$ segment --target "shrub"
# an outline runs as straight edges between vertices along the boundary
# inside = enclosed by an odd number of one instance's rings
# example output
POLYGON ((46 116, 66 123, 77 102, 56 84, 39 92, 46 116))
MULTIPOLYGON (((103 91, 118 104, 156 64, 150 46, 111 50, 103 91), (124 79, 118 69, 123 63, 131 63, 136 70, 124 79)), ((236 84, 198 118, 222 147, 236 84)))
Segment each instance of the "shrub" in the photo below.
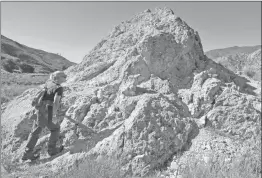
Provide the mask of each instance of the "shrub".
POLYGON ((259 71, 254 75, 253 79, 257 81, 260 81, 261 83, 261 71, 259 71))
POLYGON ((11 99, 6 96, 3 96, 3 93, 1 96, 1 104, 2 104, 7 102, 11 99))
POLYGON ((21 61, 22 61, 28 64, 38 64, 37 60, 29 54, 22 52, 24 53, 19 53, 18 57, 20 60, 21 61))
POLYGON ((69 67, 64 66, 63 65, 62 70, 65 70, 69 67))
POLYGON ((245 75, 251 78, 253 78, 256 74, 256 70, 254 68, 248 67, 246 67, 248 66, 244 67, 243 72, 245 75))
POLYGON ((6 59, 2 61, 4 63, 2 63, 4 70, 5 70, 11 73, 14 71, 12 70, 18 69, 18 66, 10 59, 6 59))
POLYGON ((20 70, 24 73, 34 73, 34 67, 33 67, 30 65, 23 63, 22 62, 19 66, 20 70))

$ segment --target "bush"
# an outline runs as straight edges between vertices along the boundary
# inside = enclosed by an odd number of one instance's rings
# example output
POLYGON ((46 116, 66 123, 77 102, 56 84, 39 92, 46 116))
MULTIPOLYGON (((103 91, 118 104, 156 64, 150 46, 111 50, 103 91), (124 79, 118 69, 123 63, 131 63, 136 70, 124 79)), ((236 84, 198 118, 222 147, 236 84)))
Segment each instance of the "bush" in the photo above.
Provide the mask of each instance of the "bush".
MULTIPOLYGON (((6 96, 1 96, 1 104, 9 102, 10 98, 9 98, 6 96)), ((2 93, 2 95, 3 95, 3 94, 2 93)))
POLYGON ((254 75, 253 79, 257 81, 261 82, 261 71, 259 71, 254 75))
POLYGON ((256 74, 256 70, 253 68, 249 67, 245 67, 243 70, 243 73, 247 76, 251 78, 253 78, 256 74))
POLYGON ((69 67, 64 66, 63 65, 62 70, 65 70, 69 67))
POLYGON ((25 73, 34 73, 34 67, 33 67, 30 65, 23 63, 21 63, 19 67, 22 72, 25 73))
POLYGON ((2 61, 2 63, 4 70, 5 70, 11 73, 14 71, 12 70, 19 69, 17 65, 10 59, 6 59, 2 61))

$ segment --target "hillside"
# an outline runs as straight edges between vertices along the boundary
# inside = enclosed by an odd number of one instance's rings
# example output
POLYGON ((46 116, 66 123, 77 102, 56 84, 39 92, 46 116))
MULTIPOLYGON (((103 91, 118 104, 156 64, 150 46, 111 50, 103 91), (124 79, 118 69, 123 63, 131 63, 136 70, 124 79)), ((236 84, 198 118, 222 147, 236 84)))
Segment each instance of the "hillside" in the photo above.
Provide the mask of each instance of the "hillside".
POLYGON ((231 47, 220 49, 216 49, 205 52, 205 55, 210 58, 213 59, 215 59, 219 57, 225 57, 231 55, 239 54, 244 53, 249 54, 254 52, 259 49, 261 49, 261 45, 258 45, 254 46, 245 46, 239 47, 237 46, 231 47))
POLYGON ((14 41, 2 35, 1 36, 1 60, 3 69, 7 71, 12 72, 15 70, 18 71, 18 70, 22 72, 23 73, 50 73, 57 70, 63 70, 75 64, 75 63, 72 62, 59 55, 41 50, 35 49, 24 45, 14 41))
POLYGON ((165 178, 176 177, 194 177, 195 173, 200 172, 196 177, 207 178, 235 177, 240 178, 248 177, 253 178, 259 177, 261 169, 261 141, 261 95, 259 86, 252 86, 251 81, 244 77, 240 76, 205 56, 199 34, 169 8, 157 8, 153 10, 148 9, 114 27, 111 32, 100 41, 85 57, 81 63, 70 67, 65 71, 68 75, 67 81, 63 84, 64 88, 61 109, 58 116, 53 121, 61 124, 61 136, 58 144, 64 144, 65 150, 60 154, 50 158, 47 154, 47 145, 49 134, 45 129, 41 135, 35 148, 41 148, 41 159, 35 164, 27 164, 19 162, 24 150, 31 126, 36 117, 36 112, 30 104, 39 89, 29 89, 6 105, 3 109, 2 120, 2 150, 5 162, 4 167, 13 177, 74 177, 90 177, 94 178, 109 177, 143 177, 159 171, 165 178), (108 166, 107 160, 113 160, 108 166), (112 167, 117 167, 115 173, 112 167))
POLYGON ((242 47, 234 47, 222 49, 214 50, 207 52, 206 51, 206 55, 216 62, 222 65, 228 69, 232 71, 241 75, 249 77, 257 81, 261 81, 261 47, 259 44, 258 46, 242 47))

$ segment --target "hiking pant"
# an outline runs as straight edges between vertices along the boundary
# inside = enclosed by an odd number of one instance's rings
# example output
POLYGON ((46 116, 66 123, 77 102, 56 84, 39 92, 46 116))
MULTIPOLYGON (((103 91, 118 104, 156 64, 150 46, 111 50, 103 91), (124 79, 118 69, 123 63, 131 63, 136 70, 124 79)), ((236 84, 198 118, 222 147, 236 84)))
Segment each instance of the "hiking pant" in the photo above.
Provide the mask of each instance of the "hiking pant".
POLYGON ((56 151, 56 142, 58 141, 59 137, 60 128, 59 124, 54 124, 52 121, 53 109, 52 102, 50 101, 42 101, 42 103, 38 109, 37 110, 37 120, 34 121, 33 127, 29 136, 27 145, 26 146, 28 150, 33 151, 34 148, 39 138, 39 136, 42 130, 47 126, 47 127, 51 132, 51 134, 49 138, 48 147, 48 152, 49 154, 56 151))

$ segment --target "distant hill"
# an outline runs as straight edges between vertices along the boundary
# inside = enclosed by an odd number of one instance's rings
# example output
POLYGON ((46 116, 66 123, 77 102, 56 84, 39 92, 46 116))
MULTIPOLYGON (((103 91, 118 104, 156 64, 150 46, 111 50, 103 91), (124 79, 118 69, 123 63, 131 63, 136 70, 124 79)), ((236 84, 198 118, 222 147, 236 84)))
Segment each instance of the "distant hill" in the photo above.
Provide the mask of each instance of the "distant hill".
POLYGON ((232 71, 239 74, 243 74, 258 81, 261 81, 261 45, 257 45, 257 46, 234 47, 212 50, 205 53, 209 58, 222 65, 232 71))
POLYGON ((243 53, 247 53, 249 54, 256 51, 256 50, 261 49, 261 45, 258 45, 254 46, 247 46, 239 47, 237 46, 231 47, 220 49, 216 49, 205 52, 205 55, 211 59, 215 59, 219 57, 226 57, 226 56, 238 54, 243 53))
POLYGON ((1 56, 2 68, 7 71, 10 72, 33 73, 50 73, 57 70, 64 70, 71 66, 76 64, 72 62, 61 56, 57 54, 51 53, 45 51, 32 48, 19 43, 8 38, 2 35, 1 36, 1 56))

